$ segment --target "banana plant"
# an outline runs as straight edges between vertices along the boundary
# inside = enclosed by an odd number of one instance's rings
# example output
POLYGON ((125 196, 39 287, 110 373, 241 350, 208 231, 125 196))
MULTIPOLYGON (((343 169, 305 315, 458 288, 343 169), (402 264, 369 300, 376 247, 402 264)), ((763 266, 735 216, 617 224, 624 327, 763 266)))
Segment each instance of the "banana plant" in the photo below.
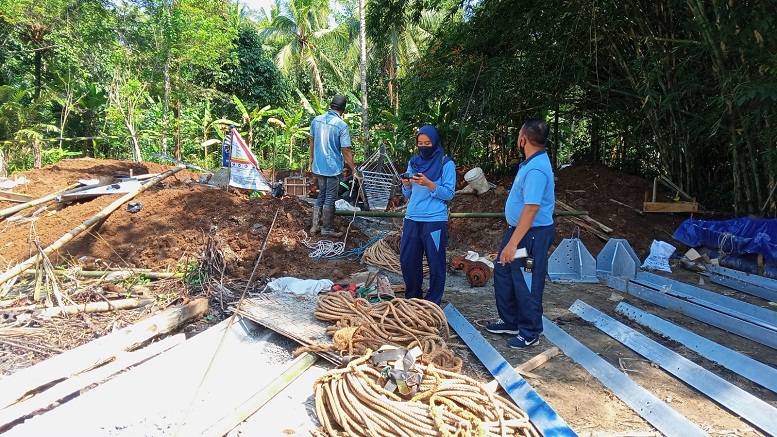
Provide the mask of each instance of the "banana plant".
POLYGON ((197 127, 202 133, 202 140, 200 145, 204 151, 204 159, 207 163, 208 153, 208 147, 215 144, 221 144, 224 136, 223 132, 225 131, 224 126, 235 125, 239 124, 226 118, 213 119, 211 111, 211 106, 210 102, 206 102, 203 115, 194 115, 191 120, 184 120, 182 123, 190 124, 197 127), (215 133, 218 138, 213 139, 209 139, 211 132, 215 133))
POLYGON ((233 101, 241 114, 242 122, 240 125, 243 128, 247 127, 247 134, 241 133, 245 135, 247 143, 250 148, 253 143, 254 133, 253 128, 256 121, 269 116, 271 107, 270 104, 261 108, 258 106, 249 112, 238 96, 232 95, 233 101))
POLYGON ((274 118, 283 122, 282 124, 275 124, 283 129, 283 135, 288 141, 289 146, 288 155, 288 163, 291 168, 295 168, 294 156, 294 145, 298 139, 305 139, 309 138, 309 126, 305 126, 303 122, 306 119, 305 114, 305 110, 301 108, 294 112, 281 108, 277 108, 268 112, 274 118))

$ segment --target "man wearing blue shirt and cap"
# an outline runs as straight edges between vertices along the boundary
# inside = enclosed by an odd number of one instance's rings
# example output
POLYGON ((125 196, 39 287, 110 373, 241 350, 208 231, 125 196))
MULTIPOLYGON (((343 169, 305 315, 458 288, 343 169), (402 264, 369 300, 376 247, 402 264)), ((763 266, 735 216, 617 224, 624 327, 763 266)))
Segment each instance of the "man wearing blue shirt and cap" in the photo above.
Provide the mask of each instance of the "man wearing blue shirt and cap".
POLYGON ((314 235, 320 231, 322 235, 336 237, 342 236, 342 232, 334 230, 335 202, 338 196, 339 176, 343 170, 344 160, 354 175, 355 169, 351 147, 351 141, 349 128, 342 118, 346 105, 346 98, 338 94, 332 98, 329 111, 314 118, 310 128, 310 162, 311 170, 318 178, 318 196, 313 208, 312 219, 310 234, 314 235))
POLYGON ((543 119, 527 120, 520 130, 518 142, 525 159, 520 165, 505 206, 505 212, 508 228, 503 239, 494 269, 495 300, 500 320, 487 324, 486 329, 493 333, 515 335, 507 341, 510 347, 523 348, 536 345, 543 330, 542 317, 542 299, 548 262, 548 251, 555 238, 553 215, 555 204, 554 176, 545 145, 549 131, 548 123, 543 119), (524 277, 524 272, 531 274, 524 277))

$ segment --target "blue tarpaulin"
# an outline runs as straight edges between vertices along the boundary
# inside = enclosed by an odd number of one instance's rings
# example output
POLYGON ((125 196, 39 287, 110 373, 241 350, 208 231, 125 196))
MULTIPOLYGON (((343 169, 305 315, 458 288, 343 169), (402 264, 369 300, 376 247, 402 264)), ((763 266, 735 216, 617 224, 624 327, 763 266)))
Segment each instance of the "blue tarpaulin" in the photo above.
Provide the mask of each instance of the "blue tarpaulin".
POLYGON ((692 219, 685 220, 674 233, 673 238, 691 247, 705 246, 718 251, 722 255, 735 255, 762 254, 766 263, 777 264, 777 219, 752 219, 744 216, 743 218, 720 221, 707 221, 692 219))
POLYGON ((771 264, 777 264, 777 219, 752 219, 748 217, 743 217, 737 219, 714 221, 689 219, 681 223, 672 237, 678 241, 692 247, 704 246, 716 250, 722 255, 738 255, 759 254, 763 255, 765 261, 771 264))

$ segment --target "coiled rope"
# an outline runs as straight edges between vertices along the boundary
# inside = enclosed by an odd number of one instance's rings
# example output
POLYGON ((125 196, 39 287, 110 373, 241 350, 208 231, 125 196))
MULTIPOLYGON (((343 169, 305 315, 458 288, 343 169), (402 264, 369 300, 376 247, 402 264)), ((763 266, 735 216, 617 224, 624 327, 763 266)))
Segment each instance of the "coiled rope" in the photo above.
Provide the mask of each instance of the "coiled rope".
POLYGON ((309 348, 298 349, 295 354, 302 351, 323 352, 337 351, 349 355, 360 355, 368 349, 376 350, 386 344, 408 349, 418 346, 424 354, 418 360, 425 364, 435 363, 436 367, 452 371, 460 371, 463 363, 447 346, 446 341, 450 336, 450 329, 444 314, 438 305, 422 299, 396 299, 372 304, 364 298, 353 298, 347 290, 320 294, 314 315, 317 319, 333 323, 327 330, 327 334, 333 337, 333 345, 314 345, 309 348))
POLYGON ((722 258, 732 253, 734 249, 734 234, 727 232, 720 233, 718 245, 719 253, 722 258), (725 248, 727 242, 730 248, 727 252, 725 248))
POLYGON ((316 412, 324 431, 330 436, 368 436, 372 437, 417 436, 517 436, 534 437, 540 435, 531 424, 526 413, 504 398, 486 391, 477 381, 460 374, 439 369, 433 365, 415 364, 424 374, 417 393, 409 401, 382 387, 383 379, 380 370, 368 363, 372 350, 367 350, 362 356, 352 361, 344 368, 331 370, 317 380, 314 385, 316 412))
MULTIPOLYGON (((366 264, 382 268, 396 273, 401 274, 401 267, 399 255, 392 247, 391 243, 386 241, 385 239, 381 239, 374 244, 366 248, 362 257, 362 258, 366 264)), ((429 273, 429 268, 425 259, 423 262, 423 272, 425 276, 429 273)))

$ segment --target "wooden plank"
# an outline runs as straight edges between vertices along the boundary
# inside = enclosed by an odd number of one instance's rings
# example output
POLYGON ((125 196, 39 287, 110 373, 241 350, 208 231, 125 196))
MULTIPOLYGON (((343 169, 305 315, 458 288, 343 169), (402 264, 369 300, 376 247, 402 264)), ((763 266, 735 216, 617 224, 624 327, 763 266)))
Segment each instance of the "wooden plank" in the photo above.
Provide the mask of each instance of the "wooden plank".
MULTIPOLYGON (((315 344, 332 344, 332 339, 325 333, 329 323, 315 319, 314 314, 317 307, 317 296, 307 295, 297 295, 292 293, 276 292, 264 294, 257 298, 243 300, 238 311, 239 314, 276 332, 292 339, 303 345, 309 346, 315 344)), ((322 352, 318 355, 334 364, 339 365, 342 359, 336 352, 322 352)))
POLYGON ((552 342, 562 349, 564 353, 584 368, 651 425, 668 436, 708 436, 705 432, 685 417, 670 407, 656 396, 640 386, 625 374, 543 316, 543 334, 552 342))
POLYGON ((777 369, 762 363, 723 346, 647 312, 643 311, 624 302, 620 302, 616 307, 617 312, 663 336, 678 342, 702 356, 772 391, 777 393, 777 369))
POLYGON ((570 307, 571 311, 631 349, 655 363, 663 369, 709 397, 713 400, 757 427, 769 435, 777 435, 777 408, 759 399, 711 372, 697 365, 689 360, 579 300, 570 307))
MULTIPOLYGON (((588 214, 579 216, 584 220, 597 226, 603 231, 607 233, 612 233, 613 229, 607 226, 592 218, 588 214)), ((572 207, 556 199, 556 204, 558 205, 563 209, 567 211, 576 211, 572 207)))
POLYGON ((172 308, 136 323, 126 328, 107 335, 48 359, 30 367, 21 370, 0 380, 0 409, 4 408, 70 377, 114 359, 116 355, 161 334, 169 331, 179 326, 184 322, 204 314, 208 308, 208 298, 199 298, 187 304, 172 308))
POLYGON ((698 212, 698 203, 694 202, 643 202, 643 212, 658 212, 656 213, 665 212, 698 212))
POLYGON ((497 380, 512 400, 524 411, 528 414, 530 420, 543 436, 578 436, 555 411, 545 401, 508 363, 483 337, 464 317, 451 303, 443 309, 448 321, 451 326, 497 380))
POLYGON ((566 216, 565 218, 574 224, 581 227, 585 228, 589 231, 595 236, 603 241, 608 241, 609 237, 601 232, 600 230, 575 216, 566 216))
POLYGON ((10 191, 0 190, 0 200, 4 200, 9 201, 22 203, 32 201, 33 197, 28 195, 17 193, 10 191))
MULTIPOLYGON (((544 364, 554 356, 558 355, 559 351, 558 347, 553 347, 546 350, 527 361, 515 367, 514 370, 523 376, 527 376, 535 378, 539 378, 539 376, 530 372, 544 364)), ((495 392, 498 388, 498 380, 493 380, 483 386, 484 389, 489 392, 495 392)))

